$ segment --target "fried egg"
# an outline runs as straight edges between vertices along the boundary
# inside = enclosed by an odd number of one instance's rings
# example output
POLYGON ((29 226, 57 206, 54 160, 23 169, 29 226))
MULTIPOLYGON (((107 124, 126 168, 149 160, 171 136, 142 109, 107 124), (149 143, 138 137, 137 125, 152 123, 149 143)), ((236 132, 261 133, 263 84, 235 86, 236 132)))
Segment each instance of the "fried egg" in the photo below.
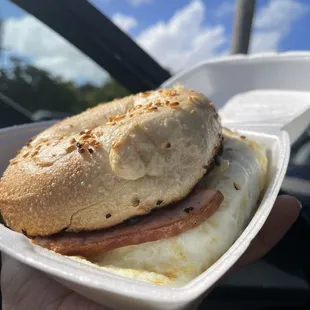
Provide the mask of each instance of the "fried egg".
POLYGON ((223 194, 224 199, 218 210, 207 220, 198 226, 181 234, 161 240, 119 248, 86 259, 75 258, 102 269, 125 277, 158 285, 181 286, 186 284, 202 273, 219 259, 230 247, 236 240, 248 224, 255 211, 260 198, 265 188, 267 180, 267 167, 268 163, 266 151, 263 147, 251 140, 228 130, 224 130, 223 152, 220 158, 220 164, 211 171, 199 182, 198 186, 207 189, 217 189, 223 194))

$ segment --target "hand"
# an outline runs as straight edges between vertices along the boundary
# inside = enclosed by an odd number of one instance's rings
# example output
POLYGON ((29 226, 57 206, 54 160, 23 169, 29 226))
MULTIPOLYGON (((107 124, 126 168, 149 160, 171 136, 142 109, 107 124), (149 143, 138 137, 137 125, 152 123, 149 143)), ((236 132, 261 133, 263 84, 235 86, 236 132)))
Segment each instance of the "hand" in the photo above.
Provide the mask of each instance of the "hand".
POLYGON ((234 270, 249 264, 257 260, 262 257, 266 254, 281 240, 291 227, 297 219, 299 215, 301 207, 301 203, 293 197, 284 195, 278 197, 269 216, 261 230, 252 242, 247 250, 244 254, 239 260, 234 267, 234 270))
POLYGON ((109 310, 109 308, 101 306, 90 300, 76 293, 64 286, 60 284, 45 274, 22 263, 6 255, 2 255, 1 289, 2 291, 2 306, 3 310, 30 310, 28 309, 40 310, 109 310))
MULTIPOLYGON (((25 265, 5 255, 2 255, 3 262, 1 278, 1 282, 3 305, 3 310, 26 310, 31 309, 58 310, 77 310, 81 309, 96 310, 110 310, 107 308, 99 305, 78 294, 63 286, 43 273, 25 265)), ((291 227, 298 217, 300 209, 300 204, 295 198, 288 196, 280 196, 277 199, 273 209, 265 224, 248 249, 238 262, 233 269, 237 269, 254 261, 262 257, 275 246, 291 227)))

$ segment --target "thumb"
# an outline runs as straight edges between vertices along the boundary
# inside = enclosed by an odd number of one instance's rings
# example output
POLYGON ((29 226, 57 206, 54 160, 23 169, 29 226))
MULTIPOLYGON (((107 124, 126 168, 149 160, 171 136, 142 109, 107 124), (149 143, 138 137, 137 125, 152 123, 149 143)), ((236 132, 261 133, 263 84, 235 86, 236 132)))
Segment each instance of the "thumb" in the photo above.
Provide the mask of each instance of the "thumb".
POLYGON ((260 258, 266 254, 281 240, 291 227, 298 218, 301 207, 301 205, 299 201, 293 197, 284 195, 278 197, 270 214, 267 220, 261 230, 253 240, 247 250, 244 254, 240 259, 236 265, 237 267, 241 267, 250 263, 260 258))

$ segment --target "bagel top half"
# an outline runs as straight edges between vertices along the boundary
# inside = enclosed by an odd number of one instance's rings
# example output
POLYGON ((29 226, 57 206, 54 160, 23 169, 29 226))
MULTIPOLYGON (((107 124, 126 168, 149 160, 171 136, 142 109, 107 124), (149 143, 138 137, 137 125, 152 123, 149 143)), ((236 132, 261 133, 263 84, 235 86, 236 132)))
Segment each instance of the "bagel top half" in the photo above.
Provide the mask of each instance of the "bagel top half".
POLYGON ((160 208, 185 197, 202 177, 221 144, 222 130, 219 117, 210 101, 202 94, 189 89, 175 88, 142 93, 99 105, 80 114, 63 120, 34 137, 11 161, 0 182, 0 207, 3 219, 11 229, 32 236, 46 236, 62 231, 75 231, 100 229, 113 226, 129 218, 148 213, 155 208, 160 208))

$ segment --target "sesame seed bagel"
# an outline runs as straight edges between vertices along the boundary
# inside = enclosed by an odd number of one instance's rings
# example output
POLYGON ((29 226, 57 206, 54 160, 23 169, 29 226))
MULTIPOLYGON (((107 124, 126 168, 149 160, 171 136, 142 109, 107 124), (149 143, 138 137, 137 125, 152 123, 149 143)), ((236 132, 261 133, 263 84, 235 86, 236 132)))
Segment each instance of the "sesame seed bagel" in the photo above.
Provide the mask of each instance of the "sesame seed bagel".
POLYGON ((43 131, 25 146, 10 163, 0 182, 0 209, 5 223, 13 230, 23 232, 29 236, 46 236, 62 231, 96 230, 113 226, 135 216, 149 213, 153 208, 161 208, 188 195, 205 173, 206 169, 221 146, 222 130, 218 115, 210 101, 202 94, 192 90, 181 88, 175 88, 142 93, 99 105, 80 114, 66 119, 43 131))

